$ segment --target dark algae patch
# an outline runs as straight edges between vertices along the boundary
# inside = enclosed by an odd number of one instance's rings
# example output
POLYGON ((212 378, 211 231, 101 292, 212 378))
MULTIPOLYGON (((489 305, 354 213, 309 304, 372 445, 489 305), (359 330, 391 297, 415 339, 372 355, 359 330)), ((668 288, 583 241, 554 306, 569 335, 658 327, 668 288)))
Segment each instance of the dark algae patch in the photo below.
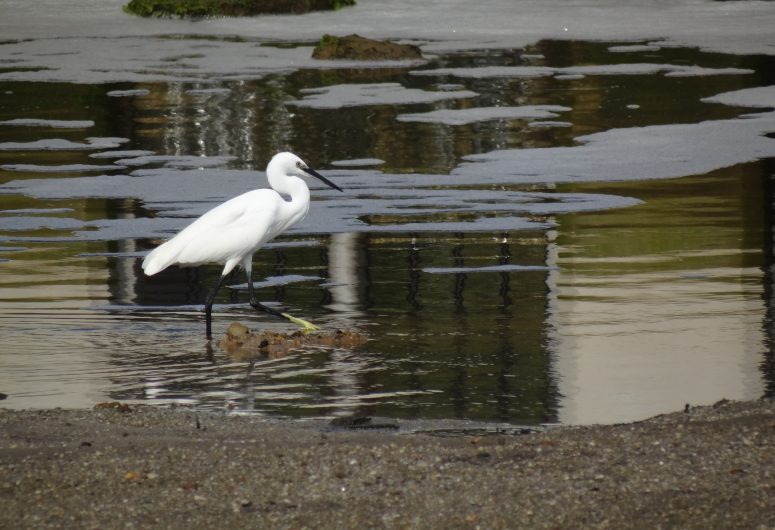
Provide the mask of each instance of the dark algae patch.
POLYGON ((356 34, 340 37, 325 34, 320 40, 313 51, 312 58, 321 60, 334 59, 363 60, 393 60, 418 59, 422 57, 419 47, 412 45, 369 39, 356 34))
POLYGON ((145 17, 157 16, 185 17, 246 16, 268 14, 303 14, 311 11, 328 10, 334 10, 355 4, 355 0, 132 0, 123 7, 126 12, 145 17))

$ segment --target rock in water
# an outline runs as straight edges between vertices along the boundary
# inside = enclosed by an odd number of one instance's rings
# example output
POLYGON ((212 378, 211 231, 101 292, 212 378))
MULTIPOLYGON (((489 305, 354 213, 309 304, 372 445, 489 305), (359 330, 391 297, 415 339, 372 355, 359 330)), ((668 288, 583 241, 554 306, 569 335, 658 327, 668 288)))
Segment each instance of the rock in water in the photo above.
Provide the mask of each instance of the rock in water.
POLYGON ((234 322, 229 327, 218 345, 234 359, 241 360, 264 356, 273 357, 282 357, 292 351, 309 347, 355 349, 366 343, 368 339, 364 334, 348 330, 322 331, 307 333, 300 331, 289 333, 266 331, 253 333, 247 327, 240 323, 234 322))
POLYGON ((320 39, 312 54, 313 59, 323 59, 376 60, 396 60, 421 59, 422 55, 419 47, 407 44, 399 44, 387 41, 374 40, 354 34, 343 37, 338 37, 326 34, 320 39))

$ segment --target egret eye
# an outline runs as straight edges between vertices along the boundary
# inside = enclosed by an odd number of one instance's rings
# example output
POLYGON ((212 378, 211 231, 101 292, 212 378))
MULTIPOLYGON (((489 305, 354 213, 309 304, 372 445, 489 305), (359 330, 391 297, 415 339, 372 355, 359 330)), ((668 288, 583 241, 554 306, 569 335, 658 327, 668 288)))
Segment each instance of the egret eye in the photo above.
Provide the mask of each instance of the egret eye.
POLYGON ((304 169, 304 165, 301 161, 297 161, 296 164, 297 168, 302 169, 304 169))

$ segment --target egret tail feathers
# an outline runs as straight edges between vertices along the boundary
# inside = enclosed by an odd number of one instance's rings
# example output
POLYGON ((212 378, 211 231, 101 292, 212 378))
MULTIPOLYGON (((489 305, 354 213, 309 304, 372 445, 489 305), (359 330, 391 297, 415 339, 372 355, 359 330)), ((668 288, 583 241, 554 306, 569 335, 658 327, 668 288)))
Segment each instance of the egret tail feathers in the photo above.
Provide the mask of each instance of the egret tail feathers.
POLYGON ((147 276, 151 276, 165 269, 174 263, 175 263, 177 256, 177 250, 171 248, 165 243, 151 251, 144 259, 142 263, 142 268, 147 276))

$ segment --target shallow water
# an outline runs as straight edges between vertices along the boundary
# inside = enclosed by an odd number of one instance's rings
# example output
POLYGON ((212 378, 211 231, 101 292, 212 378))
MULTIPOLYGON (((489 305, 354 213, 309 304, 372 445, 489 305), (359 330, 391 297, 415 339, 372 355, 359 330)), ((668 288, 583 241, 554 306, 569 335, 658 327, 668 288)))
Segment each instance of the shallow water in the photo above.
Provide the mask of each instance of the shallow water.
MULTIPOLYGON (((6 63, 0 67, 0 284, 0 391, 9 395, 2 407, 79 407, 114 399, 155 404, 178 403, 287 417, 316 417, 361 413, 408 418, 463 418, 521 424, 623 422, 718 399, 751 399, 775 392, 775 362, 772 351, 772 249, 775 95, 743 91, 772 84, 772 57, 736 56, 628 42, 542 41, 526 49, 442 53, 425 63, 376 68, 311 68, 275 72, 270 65, 232 80, 215 71, 209 78, 72 84, 6 63), (368 345, 354 351, 311 348, 280 358, 233 358, 205 339, 201 303, 221 268, 171 269, 148 279, 139 267, 143 253, 217 203, 266 182, 262 171, 273 152, 291 148, 346 190, 344 194, 314 186, 311 213, 305 221, 254 257, 259 298, 328 328, 349 328, 369 334, 368 345)), ((246 306, 245 278, 237 274, 216 301, 214 331, 220 335, 233 320, 255 328, 293 329, 246 306)), ((213 56, 183 55, 168 57, 169 66, 187 70, 186 60, 213 66, 213 56)), ((299 47, 261 47, 269 61, 299 54, 299 47)), ((12 57, 24 43, 0 43, 0 56, 12 57)), ((175 37, 175 47, 206 46, 201 40, 175 37)))

